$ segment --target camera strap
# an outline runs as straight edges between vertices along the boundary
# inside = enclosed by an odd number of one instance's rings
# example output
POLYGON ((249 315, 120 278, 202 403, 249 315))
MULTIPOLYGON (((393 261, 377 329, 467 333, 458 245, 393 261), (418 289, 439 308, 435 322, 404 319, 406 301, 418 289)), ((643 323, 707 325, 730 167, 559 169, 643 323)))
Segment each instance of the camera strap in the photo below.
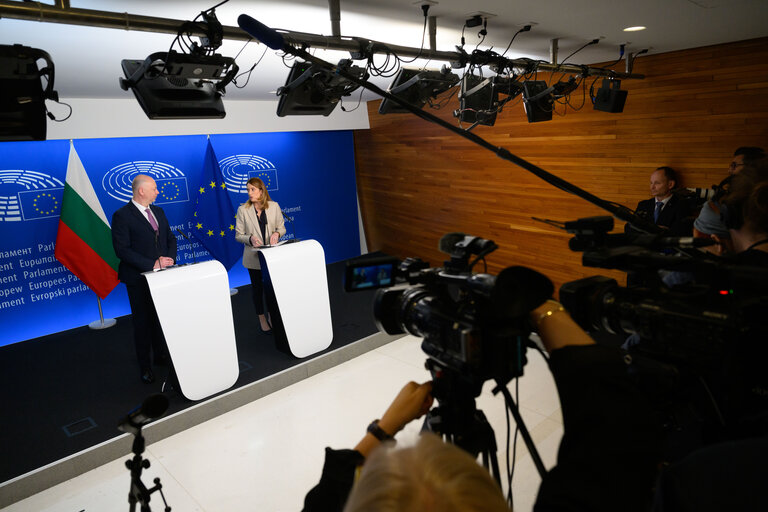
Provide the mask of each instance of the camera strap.
POLYGON ((754 243, 745 250, 746 251, 748 251, 756 247, 761 245, 768 244, 768 238, 761 240, 754 243))

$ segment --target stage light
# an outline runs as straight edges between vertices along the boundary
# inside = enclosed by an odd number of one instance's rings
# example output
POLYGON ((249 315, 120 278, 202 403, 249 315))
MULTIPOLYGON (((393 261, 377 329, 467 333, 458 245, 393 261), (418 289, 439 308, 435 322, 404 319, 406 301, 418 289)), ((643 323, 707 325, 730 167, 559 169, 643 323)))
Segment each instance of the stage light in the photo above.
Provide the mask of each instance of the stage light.
POLYGON ((234 79, 239 69, 234 59, 215 53, 223 41, 223 28, 216 17, 214 8, 201 13, 204 23, 186 22, 181 26, 174 44, 178 41, 191 53, 179 53, 171 50, 153 53, 143 60, 123 60, 121 64, 126 78, 119 78, 120 87, 125 90, 131 89, 149 119, 222 118, 226 115, 222 99, 226 86, 234 79), (202 30, 207 34, 200 38, 200 43, 191 41, 191 34, 202 30))
POLYGON ((45 99, 58 100, 58 94, 54 89, 54 64, 49 54, 45 51, 16 44, 17 45, 0 45, 0 118, 0 141, 46 140, 46 113, 45 99), (39 70, 37 62, 41 59, 45 60, 46 66, 39 70), (42 86, 41 77, 46 77, 47 82, 44 90, 42 86))
POLYGON ((530 123, 552 120, 553 104, 553 93, 554 87, 547 87, 546 81, 525 81, 523 84, 523 102, 529 124, 530 123))
POLYGON ((461 80, 461 86, 459 94, 460 108, 454 114, 462 122, 466 122, 474 124, 480 124, 488 126, 493 126, 496 119, 498 106, 498 92, 494 86, 493 81, 493 77, 486 78, 466 73, 461 80))
POLYGON ((506 103, 519 95, 522 91, 522 84, 511 78, 496 76, 485 78, 467 73, 463 77, 459 94, 460 108, 454 112, 454 117, 459 117, 462 122, 474 123, 468 130, 478 125, 494 126, 498 114, 506 103), (499 99, 502 95, 507 97, 499 99))
POLYGON ((149 119, 218 118, 222 118, 226 115, 222 99, 224 88, 234 77, 238 69, 233 59, 216 54, 212 56, 194 56, 171 51, 154 53, 144 60, 123 60, 121 64, 126 78, 120 80, 120 85, 123 90, 131 89, 140 105, 149 119))
POLYGON ((617 80, 603 79, 602 86, 596 93, 593 106, 594 110, 603 111, 613 113, 622 113, 625 104, 628 92, 620 89, 621 80, 617 80))
MULTIPOLYGON (((351 94, 359 85, 335 73, 330 69, 311 64, 303 61, 296 61, 291 69, 285 85, 276 91, 280 97, 277 109, 277 115, 281 117, 292 115, 330 115, 342 98, 351 94)), ((364 67, 353 66, 351 60, 346 59, 339 62, 338 67, 360 79, 365 80, 370 76, 364 67)))
MULTIPOLYGON (((453 87, 459 82, 459 77, 444 67, 441 71, 401 68, 389 88, 388 92, 393 95, 409 103, 418 109, 422 108, 427 102, 453 87)), ((398 113, 408 113, 407 109, 386 98, 380 103, 379 114, 398 113)))

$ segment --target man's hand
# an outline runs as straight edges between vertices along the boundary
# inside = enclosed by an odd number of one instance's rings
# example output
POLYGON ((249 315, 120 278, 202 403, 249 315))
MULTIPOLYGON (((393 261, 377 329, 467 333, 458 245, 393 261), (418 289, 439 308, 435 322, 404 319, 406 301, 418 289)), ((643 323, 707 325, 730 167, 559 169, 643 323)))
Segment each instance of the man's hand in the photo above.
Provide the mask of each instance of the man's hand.
POLYGON ((379 426, 387 433, 393 436, 403 428, 411 421, 424 415, 428 412, 433 402, 433 397, 431 396, 432 382, 427 382, 420 385, 414 382, 408 382, 401 390, 379 421, 379 426))
POLYGON ((168 257, 162 257, 162 256, 156 260, 153 268, 155 269, 162 268, 166 268, 174 265, 174 261, 172 258, 168 257))

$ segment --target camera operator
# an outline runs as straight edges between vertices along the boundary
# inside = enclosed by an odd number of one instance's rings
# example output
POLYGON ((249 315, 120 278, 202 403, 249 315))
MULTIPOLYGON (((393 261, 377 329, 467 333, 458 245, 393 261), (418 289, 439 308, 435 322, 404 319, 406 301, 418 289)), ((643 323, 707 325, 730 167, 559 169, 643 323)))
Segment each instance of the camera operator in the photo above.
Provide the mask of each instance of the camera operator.
POLYGON ((326 449, 326 458, 320 482, 305 496, 304 511, 336 511, 405 510, 476 511, 501 512, 508 510, 499 488, 486 471, 480 467, 472 457, 455 446, 444 443, 432 433, 424 434, 413 448, 393 449, 393 436, 412 420, 424 416, 433 404, 431 381, 420 385, 409 381, 400 391, 382 417, 369 425, 366 433, 353 450, 340 450, 326 449), (366 463, 359 479, 350 495, 358 468, 366 463))
POLYGON ((757 162, 749 164, 743 167, 741 172, 733 175, 729 190, 721 200, 721 217, 730 233, 736 261, 747 264, 762 266, 768 265, 768 159, 763 159, 757 162))

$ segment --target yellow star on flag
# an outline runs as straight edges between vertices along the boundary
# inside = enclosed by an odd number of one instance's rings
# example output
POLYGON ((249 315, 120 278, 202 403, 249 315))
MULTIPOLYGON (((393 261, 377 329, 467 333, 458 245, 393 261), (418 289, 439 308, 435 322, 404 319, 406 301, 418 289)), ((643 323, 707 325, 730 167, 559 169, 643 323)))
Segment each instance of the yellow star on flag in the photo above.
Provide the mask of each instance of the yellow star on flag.
POLYGON ((212 230, 208 230, 207 233, 208 236, 213 236, 213 234, 214 234, 212 230))
POLYGON ((196 226, 197 229, 202 229, 203 227, 204 226, 200 223, 197 223, 196 226))
POLYGON ((215 189, 216 185, 215 181, 211 181, 210 183, 210 187, 215 189))

